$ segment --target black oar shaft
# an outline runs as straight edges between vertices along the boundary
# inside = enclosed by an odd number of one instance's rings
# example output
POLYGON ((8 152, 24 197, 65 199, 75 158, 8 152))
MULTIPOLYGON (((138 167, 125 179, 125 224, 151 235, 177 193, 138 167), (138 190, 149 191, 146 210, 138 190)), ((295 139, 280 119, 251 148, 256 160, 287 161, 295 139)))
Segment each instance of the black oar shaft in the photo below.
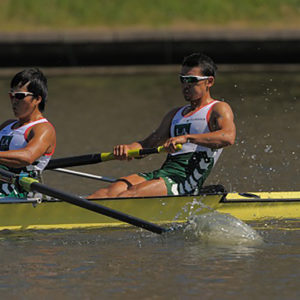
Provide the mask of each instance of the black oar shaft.
POLYGON ((23 177, 18 180, 18 176, 14 173, 0 168, 0 177, 1 181, 12 183, 14 183, 17 179, 26 191, 36 191, 41 193, 67 202, 80 207, 99 213, 104 215, 130 224, 135 226, 140 227, 155 233, 162 234, 168 230, 155 224, 132 216, 119 212, 107 207, 105 207, 99 204, 65 192, 52 188, 40 183, 35 179, 28 177, 23 177))
POLYGON ((102 153, 97 153, 95 154, 91 154, 69 157, 54 159, 51 160, 45 168, 49 170, 57 168, 62 168, 74 166, 78 166, 98 163, 102 161, 101 154, 102 153))
POLYGON ((135 226, 143 228, 155 233, 161 234, 167 230, 157 225, 123 213, 114 210, 93 202, 71 194, 51 188, 41 183, 34 182, 30 184, 31 190, 39 192, 46 195, 60 199, 80 207, 99 213, 112 218, 120 220, 120 221, 128 223, 135 226))

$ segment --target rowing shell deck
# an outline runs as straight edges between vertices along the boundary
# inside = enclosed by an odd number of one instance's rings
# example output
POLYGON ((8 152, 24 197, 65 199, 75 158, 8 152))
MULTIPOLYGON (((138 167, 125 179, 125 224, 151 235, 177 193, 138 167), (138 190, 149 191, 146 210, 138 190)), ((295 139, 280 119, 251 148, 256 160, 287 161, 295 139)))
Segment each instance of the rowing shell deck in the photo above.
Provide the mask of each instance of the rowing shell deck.
MULTIPOLYGON (((205 213, 212 209, 222 213, 228 213, 244 221, 279 219, 300 219, 300 191, 295 192, 271 192, 245 193, 241 195, 237 193, 221 194, 205 194, 197 196, 155 197, 150 197, 131 199, 126 198, 118 199, 93 200, 102 205, 157 224, 164 224, 176 222, 185 222, 190 215, 205 213)), ((53 199, 47 199, 41 200, 37 198, 27 199, 3 198, 0 203, 0 230, 8 229, 13 230, 43 229, 64 229, 102 227, 118 227, 127 225, 119 221, 81 208, 64 202, 53 199)))

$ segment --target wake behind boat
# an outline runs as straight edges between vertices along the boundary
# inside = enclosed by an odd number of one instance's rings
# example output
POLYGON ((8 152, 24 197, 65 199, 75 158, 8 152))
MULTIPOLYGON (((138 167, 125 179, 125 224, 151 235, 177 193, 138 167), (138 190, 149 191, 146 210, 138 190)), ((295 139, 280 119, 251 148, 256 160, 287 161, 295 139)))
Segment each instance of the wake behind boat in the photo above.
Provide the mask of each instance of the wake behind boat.
MULTIPOLYGON (((215 186, 204 188, 200 194, 196 196, 174 196, 154 197, 132 198, 96 199, 90 201, 112 209, 120 211, 157 224, 164 224, 181 223, 186 222, 190 216, 202 214, 215 210, 221 213, 228 213, 244 221, 254 221, 278 219, 300 219, 300 191, 278 192, 226 193, 222 186, 215 186)), ((51 229, 99 228, 128 226, 128 224, 119 221, 67 203, 51 197, 40 196, 42 197, 24 198, 3 198, 0 202, 0 230, 23 230, 36 229, 40 230, 51 229)))

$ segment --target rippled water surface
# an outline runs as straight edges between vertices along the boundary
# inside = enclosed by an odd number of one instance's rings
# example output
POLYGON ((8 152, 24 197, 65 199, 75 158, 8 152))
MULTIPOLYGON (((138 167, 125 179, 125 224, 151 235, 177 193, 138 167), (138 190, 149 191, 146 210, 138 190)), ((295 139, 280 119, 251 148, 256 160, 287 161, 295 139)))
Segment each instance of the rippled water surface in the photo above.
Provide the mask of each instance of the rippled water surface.
MULTIPOLYGON (((0 233, 0 295, 4 298, 21 299, 51 299, 55 298, 76 299, 169 299, 298 299, 300 295, 299 281, 300 271, 300 225, 297 220, 250 223, 250 226, 260 235, 264 242, 251 245, 237 242, 213 241, 202 236, 188 235, 181 229, 162 237, 136 229, 121 229, 58 231, 43 231, 20 233, 4 232, 0 233)), ((228 191, 246 191, 299 190, 299 150, 300 72, 222 72, 222 67, 212 94, 215 98, 228 100, 234 111, 237 128, 237 143, 225 151, 206 183, 222 183, 228 191)), ((49 100, 45 114, 56 127, 58 139, 56 157, 111 151, 113 145, 141 139, 155 128, 168 110, 183 103, 177 76, 177 72, 150 74, 88 75, 49 76, 49 100)), ((77 170, 113 177, 117 177, 142 170, 150 170, 160 166, 164 159, 163 155, 153 155, 144 159, 131 162, 109 162, 92 166, 78 167, 77 170)), ((75 193, 88 193, 105 184, 100 182, 47 171, 44 178, 49 185, 75 193)), ((2 100, 1 121, 12 117, 7 96, 9 78, 1 77, 2 100)))
POLYGON ((25 234, 2 234, 0 241, 0 257, 1 265, 0 292, 3 297, 50 299, 54 297, 70 299, 104 299, 108 298, 119 299, 164 299, 168 298, 181 299, 254 299, 297 299, 299 295, 300 230, 295 230, 300 224, 293 224, 288 232, 275 228, 281 225, 277 223, 270 227, 263 224, 255 224, 266 228, 256 230, 264 238, 264 243, 256 246, 233 245, 204 242, 200 239, 188 238, 181 231, 162 237, 132 229, 98 230, 59 232, 32 232, 25 234))

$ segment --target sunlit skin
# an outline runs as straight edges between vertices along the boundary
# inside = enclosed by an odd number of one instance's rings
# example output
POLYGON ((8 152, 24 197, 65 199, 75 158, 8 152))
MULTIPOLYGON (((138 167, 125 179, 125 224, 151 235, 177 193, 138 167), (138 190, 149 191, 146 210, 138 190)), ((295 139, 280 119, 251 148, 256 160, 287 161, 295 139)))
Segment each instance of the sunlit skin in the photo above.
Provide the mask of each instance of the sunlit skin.
MULTIPOLYGON (((37 109, 36 109, 41 101, 41 96, 35 97, 31 95, 28 95, 28 96, 22 99, 17 99, 14 97, 10 97, 12 108, 13 111, 15 116, 19 119, 19 124, 22 125, 32 121, 32 120, 36 120, 40 118, 42 116, 41 112, 37 109)), ((12 89, 11 92, 28 92, 27 87, 29 83, 28 83, 23 86, 18 86, 12 89)))
MULTIPOLYGON (((224 102, 219 102, 213 106, 209 123, 212 132, 201 134, 191 134, 180 136, 170 138, 169 133, 171 122, 179 107, 174 108, 166 114, 158 128, 142 141, 129 144, 116 145, 113 151, 116 158, 120 160, 129 160, 128 155, 128 150, 135 149, 156 147, 162 144, 170 154, 175 152, 176 144, 184 144, 188 141, 211 148, 220 148, 234 144, 236 133, 233 114, 229 105, 224 102)), ((167 195, 167 189, 163 178, 147 181, 136 174, 122 177, 133 185, 130 187, 122 181, 111 184, 108 188, 98 190, 87 198, 125 197, 156 196, 167 195)), ((214 84, 214 77, 212 76, 207 79, 193 83, 185 83, 181 84, 184 99, 191 104, 184 112, 185 115, 190 114, 213 101, 210 93, 210 89, 214 84)), ((200 67, 189 67, 183 66, 181 70, 181 75, 189 75, 204 76, 200 67)))
MULTIPOLYGON (((24 167, 31 164, 44 154, 53 152, 56 142, 56 136, 55 131, 52 125, 48 123, 43 123, 34 125, 28 134, 28 144, 22 149, 17 150, 1 151, 0 154, 0 163, 9 167, 18 168, 24 167)), ((10 97, 13 112, 18 121, 14 126, 15 129, 29 123, 43 118, 43 116, 38 107, 38 106, 42 99, 40 95, 36 97, 29 95, 28 96, 20 100, 14 97, 10 97)), ((11 92, 30 92, 26 89, 29 83, 22 86, 17 86, 12 89, 11 92)), ((0 130, 15 120, 9 119, 0 126, 0 130)))

